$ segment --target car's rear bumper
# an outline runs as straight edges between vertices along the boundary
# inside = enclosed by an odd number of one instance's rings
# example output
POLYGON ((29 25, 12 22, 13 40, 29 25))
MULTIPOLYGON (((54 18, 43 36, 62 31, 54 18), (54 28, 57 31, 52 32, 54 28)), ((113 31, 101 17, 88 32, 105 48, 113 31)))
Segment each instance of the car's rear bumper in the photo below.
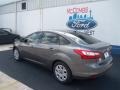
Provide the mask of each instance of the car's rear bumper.
POLYGON ((76 77, 80 77, 87 78, 96 76, 96 77, 102 74, 108 70, 109 69, 110 69, 113 63, 112 61, 112 57, 110 57, 107 62, 107 59, 106 62, 104 65, 92 64, 83 66, 85 67, 78 68, 78 67, 80 66, 76 66, 77 68, 77 70, 76 68, 74 72, 73 70, 73 76, 76 77), (82 69, 81 70, 81 68, 82 68, 82 69))

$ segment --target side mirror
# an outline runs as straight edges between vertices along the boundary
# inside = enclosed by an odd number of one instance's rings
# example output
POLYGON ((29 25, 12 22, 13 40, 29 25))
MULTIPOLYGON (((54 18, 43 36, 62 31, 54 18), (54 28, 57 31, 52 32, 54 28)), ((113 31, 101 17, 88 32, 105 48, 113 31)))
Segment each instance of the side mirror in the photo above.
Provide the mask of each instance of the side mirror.
POLYGON ((28 39, 24 39, 24 42, 27 43, 28 41, 28 39))
POLYGON ((29 40, 25 38, 21 38, 20 41, 23 42, 27 43, 28 41, 29 40))

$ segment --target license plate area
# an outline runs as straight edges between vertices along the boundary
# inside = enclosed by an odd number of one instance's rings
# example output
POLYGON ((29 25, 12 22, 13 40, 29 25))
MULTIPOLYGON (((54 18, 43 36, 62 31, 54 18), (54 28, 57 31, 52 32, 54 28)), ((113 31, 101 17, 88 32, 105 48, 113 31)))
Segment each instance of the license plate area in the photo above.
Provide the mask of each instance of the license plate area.
POLYGON ((109 52, 105 52, 104 55, 105 58, 108 58, 109 56, 109 52))

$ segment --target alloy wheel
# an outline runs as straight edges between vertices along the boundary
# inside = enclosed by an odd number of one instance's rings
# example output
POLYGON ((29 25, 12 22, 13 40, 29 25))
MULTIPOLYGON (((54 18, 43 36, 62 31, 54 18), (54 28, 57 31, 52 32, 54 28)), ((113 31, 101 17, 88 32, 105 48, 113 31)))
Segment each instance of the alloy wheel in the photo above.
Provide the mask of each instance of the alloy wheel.
POLYGON ((19 60, 19 52, 16 48, 14 51, 14 56, 15 60, 19 60))
POLYGON ((62 81, 62 82, 67 80, 68 76, 68 74, 66 68, 62 65, 57 65, 55 68, 55 74, 58 80, 62 81))

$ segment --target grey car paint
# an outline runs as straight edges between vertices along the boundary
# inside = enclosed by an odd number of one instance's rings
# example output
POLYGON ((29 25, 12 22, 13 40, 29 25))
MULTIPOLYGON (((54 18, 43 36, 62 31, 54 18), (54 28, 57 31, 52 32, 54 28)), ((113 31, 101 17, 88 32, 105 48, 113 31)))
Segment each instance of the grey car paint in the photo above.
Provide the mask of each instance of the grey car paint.
POLYGON ((17 47, 19 50, 23 58, 27 59, 28 60, 36 62, 47 66, 51 69, 54 62, 58 60, 65 62, 69 67, 71 69, 73 77, 74 76, 85 77, 89 77, 93 75, 98 75, 104 72, 109 69, 112 65, 112 58, 111 54, 108 58, 102 59, 102 61, 91 60, 91 61, 82 60, 79 55, 78 55, 72 50, 76 49, 80 49, 93 50, 97 51, 106 52, 104 51, 110 52, 111 46, 107 43, 100 41, 99 43, 87 45, 83 45, 78 44, 67 36, 68 33, 57 31, 41 31, 44 32, 48 32, 57 34, 69 40, 70 44, 66 45, 59 45, 47 44, 43 44, 35 42, 21 42, 20 40, 16 40, 14 47, 17 47))

